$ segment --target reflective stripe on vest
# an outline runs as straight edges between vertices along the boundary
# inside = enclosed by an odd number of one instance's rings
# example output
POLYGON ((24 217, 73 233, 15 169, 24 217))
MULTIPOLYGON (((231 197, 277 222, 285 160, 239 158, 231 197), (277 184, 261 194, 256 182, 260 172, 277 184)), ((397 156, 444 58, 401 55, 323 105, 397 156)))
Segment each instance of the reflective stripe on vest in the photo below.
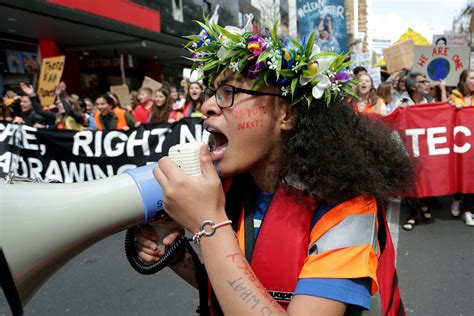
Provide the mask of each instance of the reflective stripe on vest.
POLYGON ((352 215, 347 217, 338 224, 326 232, 314 243, 309 247, 308 255, 316 255, 329 250, 371 244, 373 247, 376 254, 378 254, 377 249, 377 232, 376 223, 377 219, 375 215, 371 214, 363 214, 359 215, 352 215), (370 234, 364 232, 370 232, 370 234))

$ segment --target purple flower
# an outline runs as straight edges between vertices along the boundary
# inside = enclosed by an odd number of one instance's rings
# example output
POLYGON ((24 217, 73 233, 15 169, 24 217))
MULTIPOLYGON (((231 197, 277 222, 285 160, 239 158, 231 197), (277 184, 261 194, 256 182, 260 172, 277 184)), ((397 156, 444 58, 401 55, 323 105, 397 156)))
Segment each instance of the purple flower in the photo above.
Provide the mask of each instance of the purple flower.
POLYGON ((348 81, 349 79, 350 81, 350 76, 348 72, 344 70, 339 72, 335 75, 334 80, 337 80, 343 83, 348 81))
POLYGON ((247 45, 248 50, 254 55, 252 56, 259 56, 265 49, 265 41, 261 35, 253 35, 249 37, 249 39, 247 45))
POLYGON ((255 64, 250 67, 249 68, 247 72, 247 77, 251 79, 256 79, 259 75, 259 74, 264 67, 265 66, 264 62, 260 62, 255 64))
POLYGON ((265 27, 265 32, 267 36, 267 37, 271 37, 271 35, 268 27, 265 27))

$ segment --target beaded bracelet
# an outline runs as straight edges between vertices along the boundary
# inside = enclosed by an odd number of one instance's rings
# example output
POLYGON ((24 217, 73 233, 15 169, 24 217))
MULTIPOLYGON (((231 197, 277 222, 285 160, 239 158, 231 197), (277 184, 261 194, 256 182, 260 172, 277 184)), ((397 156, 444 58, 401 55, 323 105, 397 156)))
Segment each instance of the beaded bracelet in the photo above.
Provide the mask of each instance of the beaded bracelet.
POLYGON ((214 235, 218 227, 219 228, 228 225, 232 224, 232 221, 230 220, 225 221, 218 224, 215 224, 213 221, 209 220, 204 220, 199 227, 200 231, 198 232, 193 235, 192 240, 197 244, 201 243, 200 242, 200 238, 203 237, 209 237, 214 235), (206 226, 210 226, 210 231, 206 231, 205 228, 206 226))

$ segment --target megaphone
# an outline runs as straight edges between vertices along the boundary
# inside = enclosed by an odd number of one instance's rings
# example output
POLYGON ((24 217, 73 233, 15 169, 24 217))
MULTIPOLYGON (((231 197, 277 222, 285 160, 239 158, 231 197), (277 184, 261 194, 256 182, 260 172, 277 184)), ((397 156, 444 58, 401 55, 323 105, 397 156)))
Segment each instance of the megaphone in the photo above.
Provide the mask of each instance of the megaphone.
MULTIPOLYGON (((159 216, 163 209, 162 190, 152 173, 155 164, 128 170, 123 174, 99 180, 70 184, 46 183, 33 183, 29 181, 16 181, 10 178, 0 180, 0 282, 13 314, 22 314, 24 306, 45 281, 62 266, 80 252, 107 236, 137 225, 151 222, 159 216)), ((199 157, 199 144, 183 144, 171 147, 169 154, 172 159, 189 174, 200 174, 199 157)))

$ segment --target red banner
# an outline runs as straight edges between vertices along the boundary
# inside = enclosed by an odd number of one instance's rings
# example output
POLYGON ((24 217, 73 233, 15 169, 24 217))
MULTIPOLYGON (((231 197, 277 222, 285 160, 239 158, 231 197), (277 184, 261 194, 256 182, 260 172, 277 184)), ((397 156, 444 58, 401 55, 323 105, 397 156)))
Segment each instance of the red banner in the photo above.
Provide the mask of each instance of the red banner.
POLYGON ((474 141, 472 133, 474 129, 474 108, 464 108, 460 110, 447 103, 432 103, 421 105, 411 106, 404 109, 398 109, 383 119, 397 129, 401 136, 406 138, 406 147, 409 154, 419 162, 415 193, 418 197, 450 195, 456 193, 474 193, 474 154, 472 148, 474 141))

